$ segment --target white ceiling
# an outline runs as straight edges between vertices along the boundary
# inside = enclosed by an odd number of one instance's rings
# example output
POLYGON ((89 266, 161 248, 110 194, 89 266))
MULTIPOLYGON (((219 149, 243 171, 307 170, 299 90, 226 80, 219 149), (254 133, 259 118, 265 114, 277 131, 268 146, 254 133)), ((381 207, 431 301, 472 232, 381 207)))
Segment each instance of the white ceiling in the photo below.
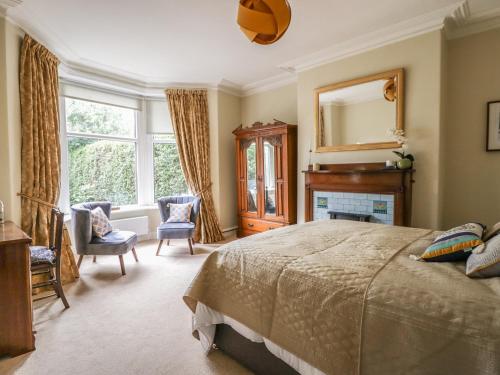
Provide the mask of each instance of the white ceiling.
MULTIPOLYGON (((236 23, 238 0, 107 0, 0 0, 4 3, 21 3, 7 11, 9 17, 53 50, 67 65, 91 71, 111 72, 116 76, 154 85, 176 82, 217 84, 221 82, 231 83, 240 88, 284 74, 280 66, 293 67, 293 62, 325 49, 343 45, 347 42, 397 26, 412 25, 409 20, 421 22, 428 21, 430 14, 450 13, 461 4, 453 0, 289 0, 292 10, 292 22, 286 34, 275 45, 263 46, 250 43, 240 31, 236 23)), ((487 11, 495 6, 500 6, 500 0, 469 0, 471 13, 487 11)))

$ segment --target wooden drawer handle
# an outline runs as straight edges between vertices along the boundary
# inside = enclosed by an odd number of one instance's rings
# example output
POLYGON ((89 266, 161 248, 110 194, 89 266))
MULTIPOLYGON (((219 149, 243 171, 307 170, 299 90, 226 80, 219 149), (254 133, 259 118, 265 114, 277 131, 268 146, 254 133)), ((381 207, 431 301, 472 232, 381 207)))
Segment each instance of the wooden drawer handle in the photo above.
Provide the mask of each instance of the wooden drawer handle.
POLYGON ((250 223, 248 223, 248 227, 254 227, 254 224, 250 223))
POLYGON ((270 230, 275 229, 273 227, 269 227, 268 230, 270 230))

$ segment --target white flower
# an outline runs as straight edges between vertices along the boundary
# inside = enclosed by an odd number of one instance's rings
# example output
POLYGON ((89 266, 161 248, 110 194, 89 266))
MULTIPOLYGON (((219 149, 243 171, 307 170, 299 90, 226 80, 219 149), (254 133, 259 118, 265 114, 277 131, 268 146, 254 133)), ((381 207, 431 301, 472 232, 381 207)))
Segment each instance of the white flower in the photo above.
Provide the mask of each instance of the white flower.
POLYGON ((400 129, 390 128, 389 130, 388 128, 388 133, 397 143, 401 145, 405 145, 408 141, 407 137, 404 136, 404 130, 400 129))

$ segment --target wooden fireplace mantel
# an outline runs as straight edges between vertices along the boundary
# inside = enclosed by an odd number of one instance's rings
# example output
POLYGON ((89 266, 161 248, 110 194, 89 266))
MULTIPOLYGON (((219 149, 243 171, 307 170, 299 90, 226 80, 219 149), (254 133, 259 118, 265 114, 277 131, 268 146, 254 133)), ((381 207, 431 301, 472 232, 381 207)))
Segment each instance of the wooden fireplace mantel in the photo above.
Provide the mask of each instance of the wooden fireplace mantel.
POLYGON ((353 164, 322 164, 319 171, 313 171, 310 165, 308 170, 302 172, 305 174, 305 221, 309 221, 313 220, 313 210, 314 204, 313 200, 315 191, 343 192, 379 194, 390 194, 394 195, 394 225, 411 226, 412 188, 414 169, 401 170, 399 169, 385 169, 385 163, 355 163, 353 164))

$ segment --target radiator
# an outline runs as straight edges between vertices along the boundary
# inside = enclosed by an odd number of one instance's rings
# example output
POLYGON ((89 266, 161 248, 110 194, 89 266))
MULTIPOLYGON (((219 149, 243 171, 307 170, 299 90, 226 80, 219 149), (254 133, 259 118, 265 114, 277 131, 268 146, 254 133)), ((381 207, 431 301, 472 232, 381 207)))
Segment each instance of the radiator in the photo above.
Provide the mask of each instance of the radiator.
POLYGON ((128 218, 113 220, 110 221, 114 229, 129 231, 135 232, 138 236, 145 235, 149 235, 149 225, 148 216, 142 216, 138 217, 128 218))

